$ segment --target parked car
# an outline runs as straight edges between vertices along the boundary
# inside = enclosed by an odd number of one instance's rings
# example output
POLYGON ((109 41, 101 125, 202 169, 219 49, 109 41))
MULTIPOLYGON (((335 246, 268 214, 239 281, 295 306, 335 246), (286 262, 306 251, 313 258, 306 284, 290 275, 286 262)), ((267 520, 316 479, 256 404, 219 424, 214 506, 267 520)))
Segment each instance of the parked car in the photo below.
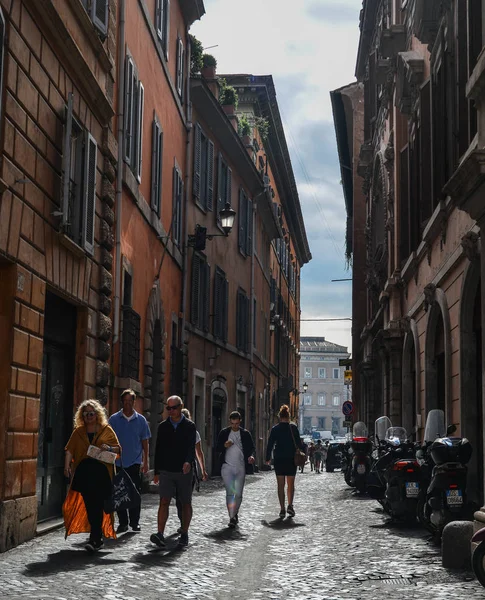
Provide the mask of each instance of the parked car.
POLYGON ((336 469, 342 469, 345 463, 345 443, 332 441, 334 442, 329 442, 327 456, 325 464, 326 472, 332 472, 336 469))

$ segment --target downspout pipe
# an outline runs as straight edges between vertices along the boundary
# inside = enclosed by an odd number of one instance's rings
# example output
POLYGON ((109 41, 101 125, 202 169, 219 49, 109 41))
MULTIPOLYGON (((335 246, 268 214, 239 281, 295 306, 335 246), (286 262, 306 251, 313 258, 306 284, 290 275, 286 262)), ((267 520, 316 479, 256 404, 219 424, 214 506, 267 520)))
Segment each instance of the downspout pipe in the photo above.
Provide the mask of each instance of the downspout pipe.
MULTIPOLYGON (((191 48, 189 35, 187 35, 186 46, 187 50, 186 55, 186 92, 185 96, 186 116, 186 129, 187 133, 186 138, 185 173, 184 198, 184 204, 183 217, 182 221, 184 225, 183 242, 182 286, 180 312, 181 310, 182 320, 180 336, 180 342, 182 349, 185 344, 186 334, 187 287, 188 288, 187 276, 188 268, 188 254, 189 250, 188 243, 188 211, 190 196, 189 192, 190 182, 191 133, 193 127, 192 122, 192 107, 190 97, 190 83, 191 73, 190 69, 191 61, 191 48)), ((186 396, 188 395, 187 383, 183 392, 183 401, 186 403, 188 399, 186 396)))
POLYGON ((124 130, 124 90, 125 84, 124 80, 125 74, 124 62, 125 48, 126 0, 120 0, 118 53, 118 91, 117 138, 118 148, 117 167, 116 188, 115 192, 116 202, 115 258, 115 287, 114 310, 113 339, 113 347, 118 343, 120 330, 121 276, 121 242, 122 220, 122 202, 123 168, 124 130))
MULTIPOLYGON (((255 336, 255 322, 256 316, 254 307, 255 289, 255 259, 256 243, 255 245, 256 231, 255 227, 256 223, 256 215, 257 205, 256 201, 253 201, 252 206, 252 213, 251 217, 252 221, 252 237, 251 241, 252 245, 251 252, 251 272, 250 295, 251 301, 250 312, 251 316, 250 327, 250 337, 251 341, 250 348, 250 375, 249 380, 250 384, 250 393, 256 398, 254 370, 254 348, 256 343, 255 336)), ((256 415, 251 414, 252 423, 256 426, 256 415)), ((256 401, 254 404, 254 411, 256 411, 256 401)), ((251 398, 248 398, 249 406, 251 406, 250 402, 251 398)), ((256 431, 251 432, 256 436, 256 431)))

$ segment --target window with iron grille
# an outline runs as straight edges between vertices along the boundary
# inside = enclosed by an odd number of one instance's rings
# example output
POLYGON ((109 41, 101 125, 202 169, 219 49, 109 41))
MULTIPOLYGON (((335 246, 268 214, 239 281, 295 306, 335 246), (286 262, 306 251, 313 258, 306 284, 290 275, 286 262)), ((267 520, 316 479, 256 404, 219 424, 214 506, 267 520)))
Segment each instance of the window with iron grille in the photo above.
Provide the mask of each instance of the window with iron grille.
POLYGON ((244 290, 239 289, 237 293, 236 312, 236 347, 243 352, 248 352, 249 348, 249 310, 250 302, 244 290))
POLYGON ((83 5, 91 19, 95 27, 103 38, 107 35, 108 25, 109 0, 81 0, 83 5))
POLYGON ((122 306, 122 313, 123 318, 122 325, 121 355, 120 370, 120 376, 139 380, 140 342, 140 334, 141 318, 130 306, 122 306))
POLYGON ((225 272, 218 267, 216 267, 214 282, 214 307, 213 311, 214 315, 213 320, 213 333, 215 337, 224 341, 225 343, 227 340, 228 324, 228 282, 225 275, 225 272))
POLYGON ((97 143, 91 134, 87 131, 82 129, 73 116, 73 93, 69 93, 65 124, 62 163, 62 195, 61 226, 63 233, 92 255, 94 251, 94 238, 96 189, 97 143))
POLYGON ((206 332, 209 332, 210 292, 210 267, 205 256, 194 251, 192 260, 191 295, 191 321, 194 326, 206 332))

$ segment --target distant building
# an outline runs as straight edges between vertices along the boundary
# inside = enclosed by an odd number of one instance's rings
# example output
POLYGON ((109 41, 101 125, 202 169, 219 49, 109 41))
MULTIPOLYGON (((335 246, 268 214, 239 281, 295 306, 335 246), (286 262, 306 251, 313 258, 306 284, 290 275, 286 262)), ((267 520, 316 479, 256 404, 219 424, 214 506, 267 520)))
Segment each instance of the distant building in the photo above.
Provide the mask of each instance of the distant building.
POLYGON ((299 428, 302 433, 309 433, 313 430, 320 430, 331 431, 334 435, 346 433, 343 425, 342 403, 351 398, 351 389, 344 385, 344 367, 339 366, 339 359, 349 359, 348 348, 328 341, 323 337, 301 337, 300 342, 300 377, 301 387, 305 382, 308 387, 306 391, 300 395, 299 428))

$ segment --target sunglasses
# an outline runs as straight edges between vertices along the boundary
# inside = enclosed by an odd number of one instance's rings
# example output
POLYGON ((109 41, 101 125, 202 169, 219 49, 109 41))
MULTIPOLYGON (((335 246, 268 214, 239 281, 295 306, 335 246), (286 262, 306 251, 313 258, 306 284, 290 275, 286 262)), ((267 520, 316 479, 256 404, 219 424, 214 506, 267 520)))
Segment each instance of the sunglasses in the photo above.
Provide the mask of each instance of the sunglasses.
POLYGON ((85 411, 84 413, 83 411, 83 416, 86 417, 91 417, 96 416, 96 413, 93 411, 85 411))
POLYGON ((170 411, 171 410, 180 409, 181 407, 181 406, 179 403, 178 405, 174 405, 170 406, 168 405, 167 404, 166 409, 170 411))

